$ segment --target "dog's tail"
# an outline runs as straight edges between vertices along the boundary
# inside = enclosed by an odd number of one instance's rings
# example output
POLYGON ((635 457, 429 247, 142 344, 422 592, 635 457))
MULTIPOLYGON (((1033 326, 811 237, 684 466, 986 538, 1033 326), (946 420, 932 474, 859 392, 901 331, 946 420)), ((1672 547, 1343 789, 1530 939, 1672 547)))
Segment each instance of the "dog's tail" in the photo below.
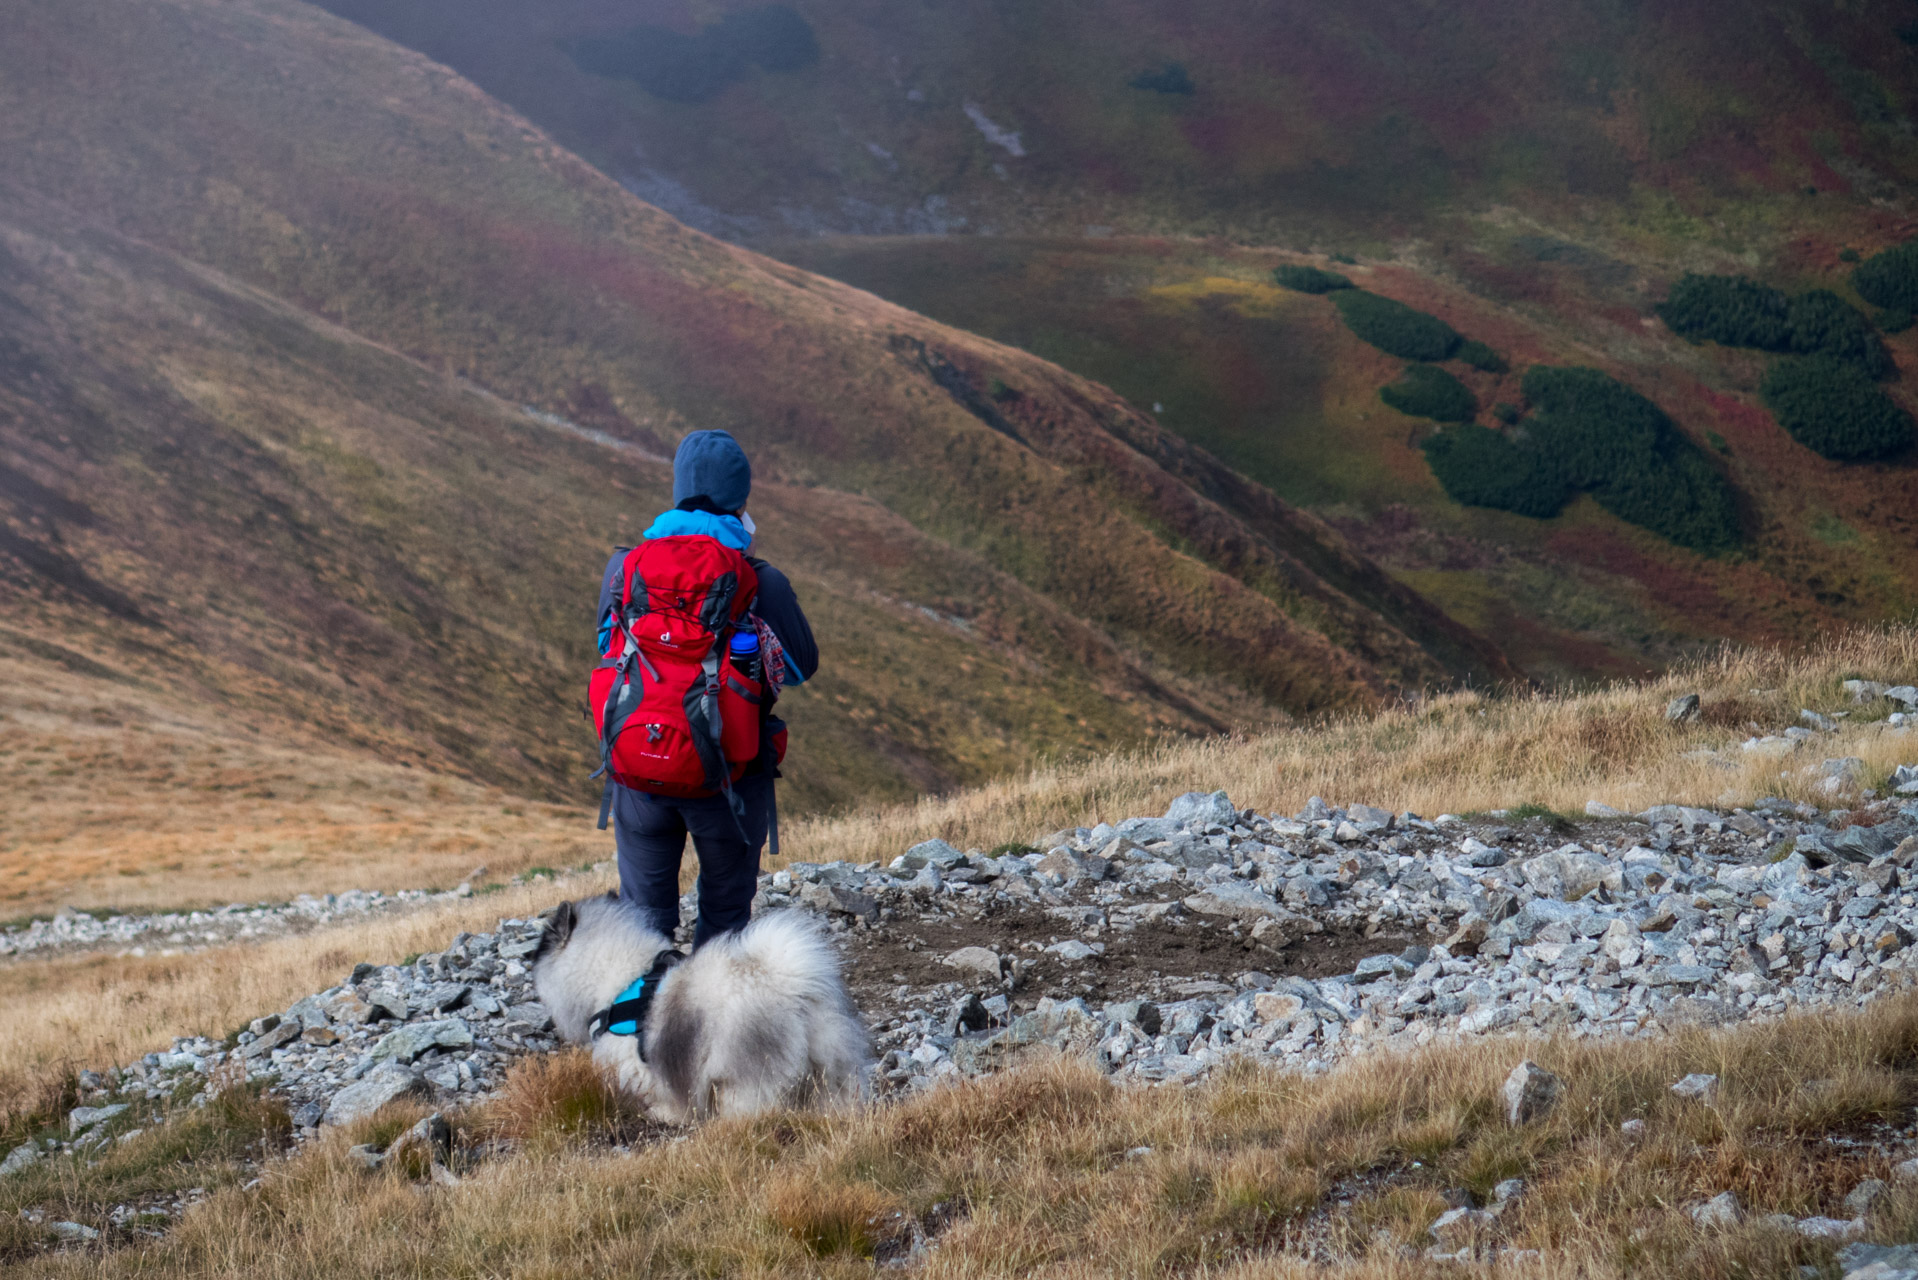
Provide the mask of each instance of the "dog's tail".
POLYGON ((839 960, 815 917, 803 912, 786 910, 761 914, 730 939, 734 963, 757 972, 757 976, 792 997, 840 1000, 839 960))

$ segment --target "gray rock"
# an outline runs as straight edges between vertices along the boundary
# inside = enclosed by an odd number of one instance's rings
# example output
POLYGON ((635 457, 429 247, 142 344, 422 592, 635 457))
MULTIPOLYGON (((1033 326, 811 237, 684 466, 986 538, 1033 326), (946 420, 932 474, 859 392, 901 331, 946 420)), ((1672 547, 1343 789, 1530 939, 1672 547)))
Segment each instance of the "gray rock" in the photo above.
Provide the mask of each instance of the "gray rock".
POLYGON ((1174 799, 1164 815, 1165 820, 1183 828, 1218 826, 1229 828, 1239 822, 1239 813, 1224 790, 1209 793, 1189 792, 1174 799))
POLYGON ((69 1242, 81 1242, 97 1240, 100 1235, 99 1231, 91 1227, 73 1221, 59 1221, 49 1224, 48 1229, 57 1239, 69 1242))
POLYGON ((1363 985, 1387 978, 1409 978, 1416 968, 1394 955, 1379 955, 1361 959, 1355 968, 1352 981, 1356 984, 1363 985))
POLYGON ((1797 1219, 1796 1226, 1797 1233, 1811 1239, 1831 1241, 1852 1240, 1865 1232, 1865 1224, 1859 1220, 1843 1220, 1820 1216, 1797 1219))
POLYGON ((471 992, 471 987, 465 983, 445 982, 430 987, 420 1001, 423 1010, 437 1010, 441 1012, 450 1012, 464 1006, 471 992))
POLYGON ((345 1125, 371 1115, 389 1103, 400 1099, 425 1096, 430 1087, 414 1070, 387 1062, 370 1073, 362 1080, 345 1088, 333 1097, 322 1118, 322 1123, 329 1126, 345 1125))
POLYGON ((1460 1207, 1449 1210, 1432 1223, 1429 1232, 1442 1248, 1456 1250, 1468 1247, 1495 1229, 1498 1220, 1493 1214, 1468 1207, 1460 1207))
POLYGON ((321 1123, 325 1113, 325 1107, 318 1102, 310 1101, 293 1108, 290 1114, 291 1121, 297 1128, 315 1128, 321 1123))
POLYGON ((394 1020, 404 1021, 410 1016, 411 1006, 406 994, 396 986, 388 984, 380 986, 367 993, 367 1002, 373 1006, 375 1020, 383 1013, 394 1020))
POLYGON ((1162 1028, 1162 1018, 1158 1006, 1150 1000, 1133 1000, 1107 1006, 1102 1013, 1107 1020, 1135 1024, 1148 1035, 1157 1036, 1162 1028))
POLYGON ((1918 1182, 1918 1158, 1913 1158, 1900 1162, 1892 1167, 1893 1180, 1902 1183, 1918 1182))
POLYGON ((1691 1216, 1699 1225, 1709 1228, 1724 1228, 1734 1226, 1741 1222, 1744 1216, 1743 1206, 1734 1192, 1726 1191, 1691 1209, 1691 1216))
POLYGON ((1719 1078, 1716 1074, 1690 1073, 1670 1087, 1670 1091, 1679 1097, 1699 1101, 1709 1105, 1715 1105, 1719 1097, 1719 1078))
POLYGON ((1525 1124, 1549 1114, 1557 1104, 1562 1092, 1562 1081, 1555 1075, 1527 1058, 1513 1069, 1501 1089, 1507 1123, 1515 1126, 1525 1124))
POLYGON ((319 1002, 322 1012, 333 1021, 349 1025, 360 1025, 373 1020, 375 1013, 373 1006, 350 988, 345 988, 332 995, 322 998, 319 1002))
POLYGON ((1622 869, 1609 860, 1574 845, 1567 845, 1524 862, 1520 869, 1525 882, 1542 895, 1565 901, 1573 901, 1601 887, 1619 889, 1622 883, 1622 869))
POLYGON ((1348 811, 1348 819, 1362 834, 1373 835, 1391 830, 1396 824, 1395 816, 1391 812, 1368 805, 1354 804, 1348 811))
POLYGON ((385 1035, 372 1050, 371 1057, 376 1062, 387 1061, 409 1063, 431 1048, 447 1048, 452 1049, 470 1047, 475 1039, 466 1022, 458 1018, 447 1018, 432 1021, 407 1024, 385 1035))
POLYGON ((1673 698, 1667 705, 1664 716, 1671 723, 1685 723, 1697 720, 1700 715, 1701 703, 1700 694, 1692 693, 1673 698))
POLYGON ((69 1134, 77 1135, 106 1122, 130 1110, 130 1104, 121 1103, 98 1107, 78 1107, 69 1112, 67 1127, 69 1134))
POLYGON ((1308 923, 1249 882, 1228 880, 1217 883, 1183 899, 1184 908, 1199 914, 1225 917, 1250 923, 1265 918, 1283 921, 1293 918, 1300 920, 1302 937, 1307 930, 1304 926, 1308 923))
POLYGON ((1868 1178, 1863 1180, 1844 1198, 1843 1207, 1854 1218, 1868 1218, 1889 1195, 1890 1187, 1882 1179, 1868 1178))
POLYGON ((1820 732, 1829 733, 1835 732, 1838 726, 1836 721, 1831 717, 1809 709, 1801 709, 1799 717, 1802 722, 1809 727, 1820 732))
POLYGON ((802 885, 798 896, 805 905, 824 914, 841 914, 870 921, 878 920, 879 909, 874 899, 863 893, 837 885, 809 884, 802 885))
POLYGON ((300 1037, 303 1025, 298 1019, 281 1019, 270 1029, 241 1048, 242 1059, 250 1060, 267 1055, 274 1049, 285 1045, 300 1037))
POLYGON ((1003 978, 1003 962, 997 953, 985 947, 970 946, 956 950, 944 957, 942 963, 965 972, 975 980, 991 987, 999 987, 1003 978))
POLYGON ((1885 697, 1904 703, 1909 708, 1918 708, 1918 686, 1906 684, 1887 688, 1884 692, 1885 697))
POLYGON ((931 839, 912 846, 902 856, 901 860, 906 867, 915 870, 931 865, 943 872, 967 864, 967 856, 943 840, 931 839))
POLYGON ((1836 1252, 1836 1261, 1842 1270, 1843 1280, 1918 1280, 1918 1244, 1890 1245, 1851 1243, 1836 1252))
POLYGON ((24 1170, 44 1158, 37 1144, 29 1141, 14 1148, 0 1163, 0 1178, 9 1176, 24 1170))

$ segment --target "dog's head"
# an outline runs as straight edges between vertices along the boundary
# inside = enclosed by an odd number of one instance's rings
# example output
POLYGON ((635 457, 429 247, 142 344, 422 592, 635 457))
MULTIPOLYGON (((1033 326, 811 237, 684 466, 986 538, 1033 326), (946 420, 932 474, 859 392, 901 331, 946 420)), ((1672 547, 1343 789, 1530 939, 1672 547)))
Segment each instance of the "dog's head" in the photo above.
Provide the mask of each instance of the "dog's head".
POLYGON ((529 958, 529 964, 536 965, 543 959, 565 947, 570 940, 578 922, 578 909, 571 900, 562 902, 542 915, 543 927, 537 947, 529 958))
POLYGON ((671 944, 648 925, 637 908, 611 894, 563 902, 544 914, 540 939, 528 960, 536 990, 565 1038, 577 1042, 584 1040, 589 1019, 635 978, 646 972, 658 954, 671 944))

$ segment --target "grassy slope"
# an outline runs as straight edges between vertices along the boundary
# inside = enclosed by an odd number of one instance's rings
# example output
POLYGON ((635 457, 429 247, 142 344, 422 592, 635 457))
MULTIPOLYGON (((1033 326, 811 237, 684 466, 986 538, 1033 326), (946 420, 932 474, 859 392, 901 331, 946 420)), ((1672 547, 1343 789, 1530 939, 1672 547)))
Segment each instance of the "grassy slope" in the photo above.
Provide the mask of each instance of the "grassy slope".
POLYGON ((804 806, 953 785, 1055 752, 1371 702, 1395 685, 1507 671, 1492 650, 1350 551, 1330 528, 1251 490, 1096 387, 1033 360, 691 232, 630 197, 447 71, 300 4, 95 3, 28 6, 0 54, 0 210, 12 227, 2 284, 17 321, 8 465, 10 590, 44 633, 177 664, 211 697, 526 790, 572 787, 580 736, 569 711, 581 662, 580 602, 606 544, 634 532, 664 498, 663 471, 645 459, 692 426, 730 426, 756 454, 768 551, 794 568, 837 668, 793 709, 817 762, 795 774, 804 806), (633 444, 613 452, 512 412, 533 403, 633 444), (487 386, 508 404, 463 389, 456 377, 487 386), (104 226, 76 231, 76 209, 104 226), (1020 394, 991 400, 995 378, 1020 394))
POLYGON ((821 61, 801 71, 753 75, 700 106, 658 100, 630 82, 583 73, 561 49, 566 40, 652 21, 686 32, 741 4, 693 5, 681 0, 562 0, 533 7, 501 0, 326 0, 329 6, 459 69, 608 171, 705 207, 718 224, 745 231, 915 231, 943 216, 975 229, 1205 231, 1288 243, 1314 235, 1338 244, 1420 225, 1448 207, 1510 202, 1563 214, 1653 193, 1719 206, 1753 200, 1784 210, 1804 186, 1874 195, 1878 184, 1918 177, 1918 153, 1898 123, 1914 86, 1910 56, 1894 32, 1911 14, 1895 0, 1832 7, 1797 1, 1688 0, 1654 7, 1587 0, 1549 6, 1498 0, 1435 7, 1406 0, 1342 6, 1221 0, 1182 4, 1135 0, 1009 6, 978 0, 908 8, 878 0, 793 0, 816 32, 821 61), (1133 76, 1171 60, 1187 68, 1196 92, 1170 96, 1127 87, 1133 76), (1021 138, 1024 157, 992 145, 963 113, 968 102, 1021 138))
MULTIPOLYGON (((1329 302, 1270 285, 1275 253, 1177 242, 846 238, 780 242, 778 255, 1107 382, 1135 403, 1163 405, 1159 420, 1293 503, 1326 513, 1380 561, 1501 644, 1530 674, 1546 677, 1642 669, 1708 639, 1773 640, 1844 622, 1906 616, 1917 599, 1905 465, 1836 466, 1795 445, 1756 402, 1760 362, 1743 353, 1693 347, 1643 323, 1637 309, 1659 266, 1585 251, 1546 236, 1485 228, 1453 248, 1471 267, 1450 280, 1395 266, 1344 268, 1368 288, 1402 298, 1494 343, 1515 366, 1503 377, 1452 366, 1477 394, 1484 423, 1498 402, 1522 403, 1517 377, 1531 361, 1600 364, 1657 397, 1702 446, 1724 439, 1723 463, 1746 500, 1750 547, 1742 556, 1714 562, 1632 529, 1584 501, 1550 522, 1463 508, 1442 494, 1415 446, 1430 425, 1387 409, 1376 394, 1401 366, 1346 333, 1329 302), (1528 297, 1508 291, 1529 266, 1528 297)), ((1841 285, 1839 272, 1797 266, 1790 277, 1800 284, 1841 285)), ((1896 338, 1892 350, 1908 362, 1912 340, 1896 338)))
MULTIPOLYGON (((33 1206, 93 1224, 161 1170, 164 1129, 91 1167, 48 1165, 4 1187, 0 1260, 33 1275, 307 1275, 492 1272, 606 1275, 863 1274, 895 1208, 920 1215, 941 1201, 967 1204, 928 1264, 932 1274, 1298 1275, 1307 1249, 1339 1276, 1449 1275, 1402 1258, 1461 1186, 1482 1198, 1503 1178, 1526 1177, 1527 1197, 1495 1230, 1498 1244, 1546 1251, 1548 1274, 1699 1277, 1778 1275, 1829 1259, 1831 1247, 1754 1220, 1763 1213, 1833 1214, 1860 1178, 1890 1176, 1883 1140, 1908 1142, 1918 1077, 1912 996, 1882 991, 1874 1008, 1712 1033, 1690 1030, 1646 1040, 1486 1039, 1363 1058, 1318 1079, 1234 1069, 1201 1089, 1117 1089, 1081 1068, 1032 1070, 853 1115, 718 1123, 683 1139, 609 1152, 635 1135, 579 1058, 528 1063, 500 1107, 458 1117, 469 1178, 461 1188, 420 1190, 353 1165, 344 1150, 375 1127, 335 1135, 257 1183, 229 1154, 171 1173, 217 1192, 162 1242, 47 1258, 15 1211, 33 1206), (1498 1118, 1497 1086, 1526 1055, 1563 1075, 1568 1092, 1549 1119, 1515 1130, 1498 1118), (1755 1219, 1725 1232, 1697 1230, 1686 1209, 1729 1188, 1755 1219), (1693 1070, 1721 1076, 1715 1107, 1676 1098, 1669 1084, 1693 1070), (1626 1118, 1647 1121, 1642 1140, 1619 1130, 1626 1118)), ((1838 689, 1845 676, 1906 680, 1918 665, 1918 635, 1865 633, 1799 653, 1735 652, 1655 681, 1569 697, 1492 701, 1469 695, 1302 733, 1171 750, 1038 776, 864 823, 805 823, 793 834, 799 854, 860 857, 931 831, 977 843, 1141 812, 1192 786, 1228 785, 1239 803, 1290 808, 1309 791, 1436 810, 1533 801, 1573 808, 1583 799, 1745 802, 1769 790, 1810 795, 1811 774, 1779 780, 1776 760, 1724 773, 1691 754, 1793 717, 1798 706, 1853 712, 1838 738, 1806 755, 1863 754, 1879 769, 1912 753, 1838 689), (1677 690, 1703 693, 1703 721, 1672 727, 1660 712, 1677 690)), ((59 1116, 56 1089, 75 1066, 121 1061, 184 1030, 217 1034, 333 980, 355 959, 390 960, 604 883, 582 876, 379 922, 179 959, 94 956, 0 970, 0 1136, 13 1140, 59 1116)), ((1871 1239, 1909 1239, 1918 1204, 1904 1186, 1867 1223, 1871 1239)))

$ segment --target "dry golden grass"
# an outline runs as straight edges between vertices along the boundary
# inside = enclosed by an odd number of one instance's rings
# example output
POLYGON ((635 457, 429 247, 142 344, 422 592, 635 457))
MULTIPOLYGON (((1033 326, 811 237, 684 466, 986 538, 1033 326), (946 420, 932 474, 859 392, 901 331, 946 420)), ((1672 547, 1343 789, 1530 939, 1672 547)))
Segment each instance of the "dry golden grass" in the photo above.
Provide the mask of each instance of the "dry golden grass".
POLYGON ((1623 682, 1585 693, 1448 694, 1366 715, 1245 739, 1210 739, 1062 766, 913 804, 793 824, 784 848, 793 859, 887 859, 917 840, 938 835, 963 848, 1029 840, 1060 827, 1155 813, 1181 791, 1225 788, 1238 805, 1294 813, 1315 793, 1335 803, 1361 802, 1433 816, 1531 804, 1575 814, 1593 799, 1633 812, 1658 803, 1737 806, 1767 794, 1814 799, 1814 777, 1799 771, 1828 757, 1857 755, 1876 771, 1918 761, 1918 741, 1876 723, 1895 704, 1853 708, 1838 686, 1851 676, 1903 683, 1918 680, 1918 630, 1906 627, 1851 633, 1799 650, 1728 649, 1648 682, 1623 682), (1735 750, 1744 738, 1796 725, 1799 709, 1854 712, 1835 737, 1784 762, 1735 750), (1673 727, 1662 715, 1671 697, 1700 692, 1704 713, 1697 723, 1673 727), (1693 753, 1726 748, 1734 759, 1711 761, 1693 753))
POLYGON ((138 957, 95 953, 50 959, 26 959, 0 965, 0 1116, 33 1104, 47 1083, 70 1069, 127 1062, 182 1035, 225 1036, 265 1012, 279 1011, 301 996, 341 982, 356 962, 392 963, 416 953, 442 949, 458 930, 491 931, 500 917, 528 917, 565 897, 603 891, 610 882, 603 876, 585 874, 509 887, 499 892, 330 927, 301 936, 212 948, 191 955, 138 957))
POLYGON ((608 857, 610 845, 583 810, 522 799, 469 782, 248 731, 182 701, 129 685, 111 685, 43 663, 0 656, 0 776, 7 801, 0 808, 0 913, 18 917, 68 905, 133 909, 286 900, 300 893, 455 885, 482 863, 496 879, 532 866, 575 866, 608 857))
MULTIPOLYGON (((1723 1231, 1699 1229, 1685 1210, 1716 1192, 1734 1190, 1752 1213, 1831 1214, 1859 1178, 1887 1175, 1888 1157, 1823 1139, 1906 1118, 1918 1094, 1918 998, 1896 994, 1866 1011, 1644 1041, 1484 1040, 1403 1055, 1376 1054, 1314 1079, 1243 1066, 1194 1089, 1119 1089, 1087 1066, 1058 1061, 864 1112, 726 1121, 622 1155, 589 1128, 566 1142, 527 1141, 510 1155, 471 1143, 497 1129, 485 1113, 464 1123, 463 1186, 429 1187, 354 1167, 343 1148, 367 1133, 336 1134, 298 1158, 271 1166, 259 1190, 222 1189, 153 1247, 38 1258, 18 1273, 40 1276, 652 1276, 870 1275, 872 1253, 904 1247, 916 1221, 936 1223, 927 1276, 1277 1276, 1303 1273, 1309 1252, 1329 1275, 1360 1277, 1448 1273, 1400 1252, 1429 1242, 1426 1230, 1456 1188, 1483 1196, 1502 1178, 1526 1177, 1528 1194, 1491 1232, 1491 1243, 1544 1252, 1514 1274, 1701 1279, 1782 1273, 1829 1258, 1831 1248, 1757 1222, 1723 1231), (1495 1102, 1504 1075, 1527 1054, 1563 1076, 1566 1094, 1552 1115, 1521 1130, 1506 1126, 1495 1102), (1724 1092, 1714 1108, 1673 1097, 1668 1085, 1690 1070, 1719 1073, 1724 1092), (1628 1117, 1647 1121, 1641 1141, 1619 1132, 1628 1117)), ((1918 1191, 1903 1187, 1869 1222, 1874 1238, 1897 1238, 1918 1223, 1918 1191)), ((548 1086, 575 1100, 598 1082, 565 1062, 519 1079, 522 1096, 548 1086)))

